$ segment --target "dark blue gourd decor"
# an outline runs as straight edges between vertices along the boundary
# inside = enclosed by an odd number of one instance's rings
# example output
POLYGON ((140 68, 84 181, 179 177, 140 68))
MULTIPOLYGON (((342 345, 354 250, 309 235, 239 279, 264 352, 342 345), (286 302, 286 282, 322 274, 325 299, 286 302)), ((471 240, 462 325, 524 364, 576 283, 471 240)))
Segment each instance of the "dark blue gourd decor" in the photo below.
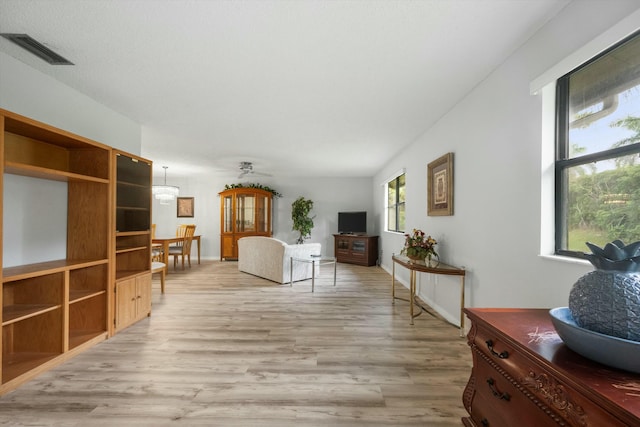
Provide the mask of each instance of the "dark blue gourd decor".
POLYGON ((593 252, 586 257, 596 269, 579 278, 570 291, 569 300, 569 309, 574 320, 580 327, 604 334, 633 341, 640 341, 640 241, 627 245, 618 239, 601 248, 590 243, 586 244, 593 252))

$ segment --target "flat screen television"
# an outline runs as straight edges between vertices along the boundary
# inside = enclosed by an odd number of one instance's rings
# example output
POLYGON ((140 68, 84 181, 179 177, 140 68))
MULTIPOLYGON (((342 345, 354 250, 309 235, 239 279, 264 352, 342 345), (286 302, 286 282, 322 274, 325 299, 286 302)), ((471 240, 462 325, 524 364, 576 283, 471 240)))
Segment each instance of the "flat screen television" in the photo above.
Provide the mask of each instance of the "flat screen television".
POLYGON ((338 212, 338 230, 339 234, 366 234, 367 216, 367 211, 359 211, 357 212, 338 212))

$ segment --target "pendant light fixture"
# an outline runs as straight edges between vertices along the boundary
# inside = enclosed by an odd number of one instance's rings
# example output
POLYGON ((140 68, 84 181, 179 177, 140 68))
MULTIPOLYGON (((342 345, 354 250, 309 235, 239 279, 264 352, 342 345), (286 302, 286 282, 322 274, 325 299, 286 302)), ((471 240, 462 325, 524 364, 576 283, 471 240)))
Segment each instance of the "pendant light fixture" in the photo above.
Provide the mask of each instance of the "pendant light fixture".
POLYGON ((163 165, 164 171, 164 185, 152 185, 152 192, 156 199, 160 201, 160 204, 167 205, 171 201, 175 199, 179 194, 179 187, 175 186, 171 186, 166 184, 166 176, 168 167, 163 165))

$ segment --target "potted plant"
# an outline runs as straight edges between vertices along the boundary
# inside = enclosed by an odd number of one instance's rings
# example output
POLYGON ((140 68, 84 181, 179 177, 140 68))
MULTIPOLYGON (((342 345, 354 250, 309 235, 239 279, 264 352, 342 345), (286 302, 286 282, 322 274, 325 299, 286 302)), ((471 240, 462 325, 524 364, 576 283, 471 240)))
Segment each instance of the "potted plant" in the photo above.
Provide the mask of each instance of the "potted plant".
POLYGON ((435 249, 437 243, 436 239, 426 235, 422 230, 414 229, 412 234, 405 234, 405 244, 401 252, 401 254, 405 255, 412 260, 416 260, 425 261, 427 266, 432 266, 434 257, 436 265, 438 261, 438 255, 435 249))
POLYGON ((308 238, 314 225, 313 220, 314 217, 310 217, 309 214, 313 207, 313 201, 300 196, 299 198, 292 203, 292 214, 293 226, 292 230, 300 232, 297 242, 298 244, 302 244, 305 238, 308 238))

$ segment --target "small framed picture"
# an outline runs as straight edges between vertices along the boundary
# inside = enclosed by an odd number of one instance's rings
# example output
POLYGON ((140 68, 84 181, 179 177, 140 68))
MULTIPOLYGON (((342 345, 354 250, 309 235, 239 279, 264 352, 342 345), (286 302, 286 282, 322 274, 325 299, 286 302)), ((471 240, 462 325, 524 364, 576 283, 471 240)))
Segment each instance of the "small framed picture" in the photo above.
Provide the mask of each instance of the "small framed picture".
POLYGON ((194 197, 177 197, 177 217, 194 217, 194 197))
POLYGON ((448 153, 428 164, 427 177, 427 216, 449 216, 453 215, 453 153, 448 153))

